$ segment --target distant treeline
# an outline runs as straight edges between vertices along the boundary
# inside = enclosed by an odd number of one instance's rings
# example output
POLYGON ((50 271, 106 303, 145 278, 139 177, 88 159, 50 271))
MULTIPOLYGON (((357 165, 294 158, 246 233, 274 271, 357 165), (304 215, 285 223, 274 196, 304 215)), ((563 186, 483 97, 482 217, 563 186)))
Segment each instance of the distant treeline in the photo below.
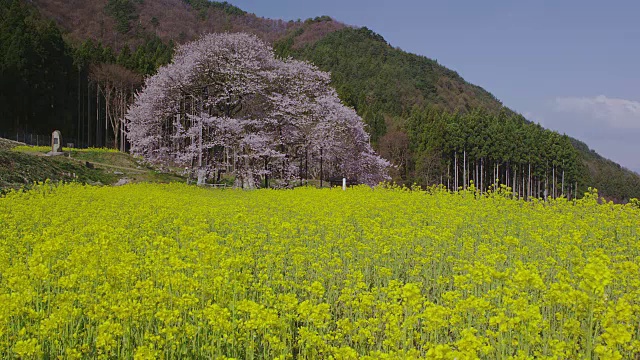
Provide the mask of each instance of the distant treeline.
POLYGON ((173 52, 174 42, 165 43, 150 34, 133 50, 127 44, 117 51, 111 47, 89 40, 82 43, 72 43, 65 41, 61 31, 53 22, 42 19, 33 7, 19 0, 0 0, 0 80, 0 116, 2 131, 12 133, 48 134, 54 129, 61 130, 65 138, 87 146, 111 146, 114 139, 109 111, 113 109, 115 100, 122 102, 123 92, 122 86, 126 86, 126 97, 130 97, 142 82, 142 76, 153 74, 159 66, 170 62, 173 52))
MULTIPOLYGON (((393 159, 398 163, 401 177, 412 178, 423 184, 444 184, 451 188, 467 188, 473 183, 475 187, 484 190, 494 184, 505 184, 513 189, 514 194, 524 197, 556 197, 562 195, 574 198, 584 171, 578 159, 578 153, 572 145, 569 137, 528 122, 520 115, 509 115, 505 110, 495 115, 479 109, 462 114, 448 112, 428 107, 423 110, 415 110, 408 116, 406 125, 409 139, 407 149, 412 155, 401 163, 402 158, 393 159)), ((395 149, 401 146, 402 141, 382 142, 383 152, 397 154, 402 152, 395 149)))

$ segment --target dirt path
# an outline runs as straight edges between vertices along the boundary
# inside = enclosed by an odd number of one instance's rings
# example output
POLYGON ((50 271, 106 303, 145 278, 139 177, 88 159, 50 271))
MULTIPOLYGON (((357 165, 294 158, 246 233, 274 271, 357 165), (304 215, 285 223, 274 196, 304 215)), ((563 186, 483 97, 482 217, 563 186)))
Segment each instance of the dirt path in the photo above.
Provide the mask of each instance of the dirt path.
MULTIPOLYGON (((100 167, 104 167, 116 169, 123 170, 130 172, 139 173, 145 173, 149 171, 147 170, 125 167, 98 162, 79 159, 61 155, 62 156, 66 159, 72 160, 81 163, 85 164, 87 162, 100 167)), ((48 154, 42 153, 35 153, 36 156, 46 157, 47 155, 48 154)))
POLYGON ((124 170, 129 172, 140 173, 145 173, 149 171, 147 170, 138 169, 132 168, 119 166, 102 163, 72 158, 67 158, 77 162, 84 163, 88 162, 92 164, 97 166, 110 168, 124 170))

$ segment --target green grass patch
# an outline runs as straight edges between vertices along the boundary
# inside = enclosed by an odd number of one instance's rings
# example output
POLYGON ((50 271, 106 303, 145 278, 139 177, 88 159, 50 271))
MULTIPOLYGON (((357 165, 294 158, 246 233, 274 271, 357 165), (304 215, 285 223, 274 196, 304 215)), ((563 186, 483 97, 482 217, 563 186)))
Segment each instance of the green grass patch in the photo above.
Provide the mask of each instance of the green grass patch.
POLYGON ((131 182, 148 182, 157 183, 186 182, 185 178, 174 173, 160 171, 129 154, 112 149, 100 148, 77 149, 73 148, 63 148, 65 156, 43 156, 52 149, 47 146, 29 146, 9 140, 0 139, 0 189, 31 188, 34 183, 42 182, 48 179, 53 182, 76 182, 92 184, 100 183, 107 185, 116 183, 119 179, 126 178, 131 182))
POLYGON ((45 180, 70 182, 75 181, 85 183, 93 183, 112 184, 118 180, 117 176, 102 169, 95 168, 91 169, 82 164, 67 158, 61 157, 47 157, 35 156, 28 154, 0 149, 0 187, 5 188, 12 188, 29 187, 35 182, 45 181, 45 180))

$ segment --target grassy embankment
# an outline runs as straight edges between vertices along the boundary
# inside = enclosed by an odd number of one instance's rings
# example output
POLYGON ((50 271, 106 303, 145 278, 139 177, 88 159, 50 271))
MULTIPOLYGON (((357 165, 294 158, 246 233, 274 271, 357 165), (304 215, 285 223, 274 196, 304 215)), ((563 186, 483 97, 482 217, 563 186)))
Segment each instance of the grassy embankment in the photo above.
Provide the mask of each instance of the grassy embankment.
POLYGON ((53 181, 74 182, 110 185, 117 183, 121 179, 127 179, 131 182, 155 182, 164 183, 176 181, 185 181, 185 179, 174 174, 163 173, 147 165, 130 155, 110 149, 64 149, 65 156, 44 156, 50 149, 47 147, 27 146, 21 143, 5 139, 0 139, 0 189, 30 187, 33 183, 48 180, 53 181))

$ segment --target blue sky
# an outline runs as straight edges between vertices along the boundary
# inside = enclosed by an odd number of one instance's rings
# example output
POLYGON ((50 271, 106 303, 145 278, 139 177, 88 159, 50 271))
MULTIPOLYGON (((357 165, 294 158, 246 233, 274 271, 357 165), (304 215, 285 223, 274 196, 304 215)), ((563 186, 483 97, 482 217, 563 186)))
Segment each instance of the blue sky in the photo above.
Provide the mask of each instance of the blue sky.
POLYGON ((495 1, 341 0, 310 1, 306 0, 230 0, 234 5, 263 17, 291 20, 327 15, 350 25, 366 26, 385 37, 390 44, 409 52, 427 56, 456 71, 468 81, 484 88, 492 93, 506 105, 548 128, 570 135, 584 141, 600 154, 640 173, 640 12, 640 1, 495 1))

